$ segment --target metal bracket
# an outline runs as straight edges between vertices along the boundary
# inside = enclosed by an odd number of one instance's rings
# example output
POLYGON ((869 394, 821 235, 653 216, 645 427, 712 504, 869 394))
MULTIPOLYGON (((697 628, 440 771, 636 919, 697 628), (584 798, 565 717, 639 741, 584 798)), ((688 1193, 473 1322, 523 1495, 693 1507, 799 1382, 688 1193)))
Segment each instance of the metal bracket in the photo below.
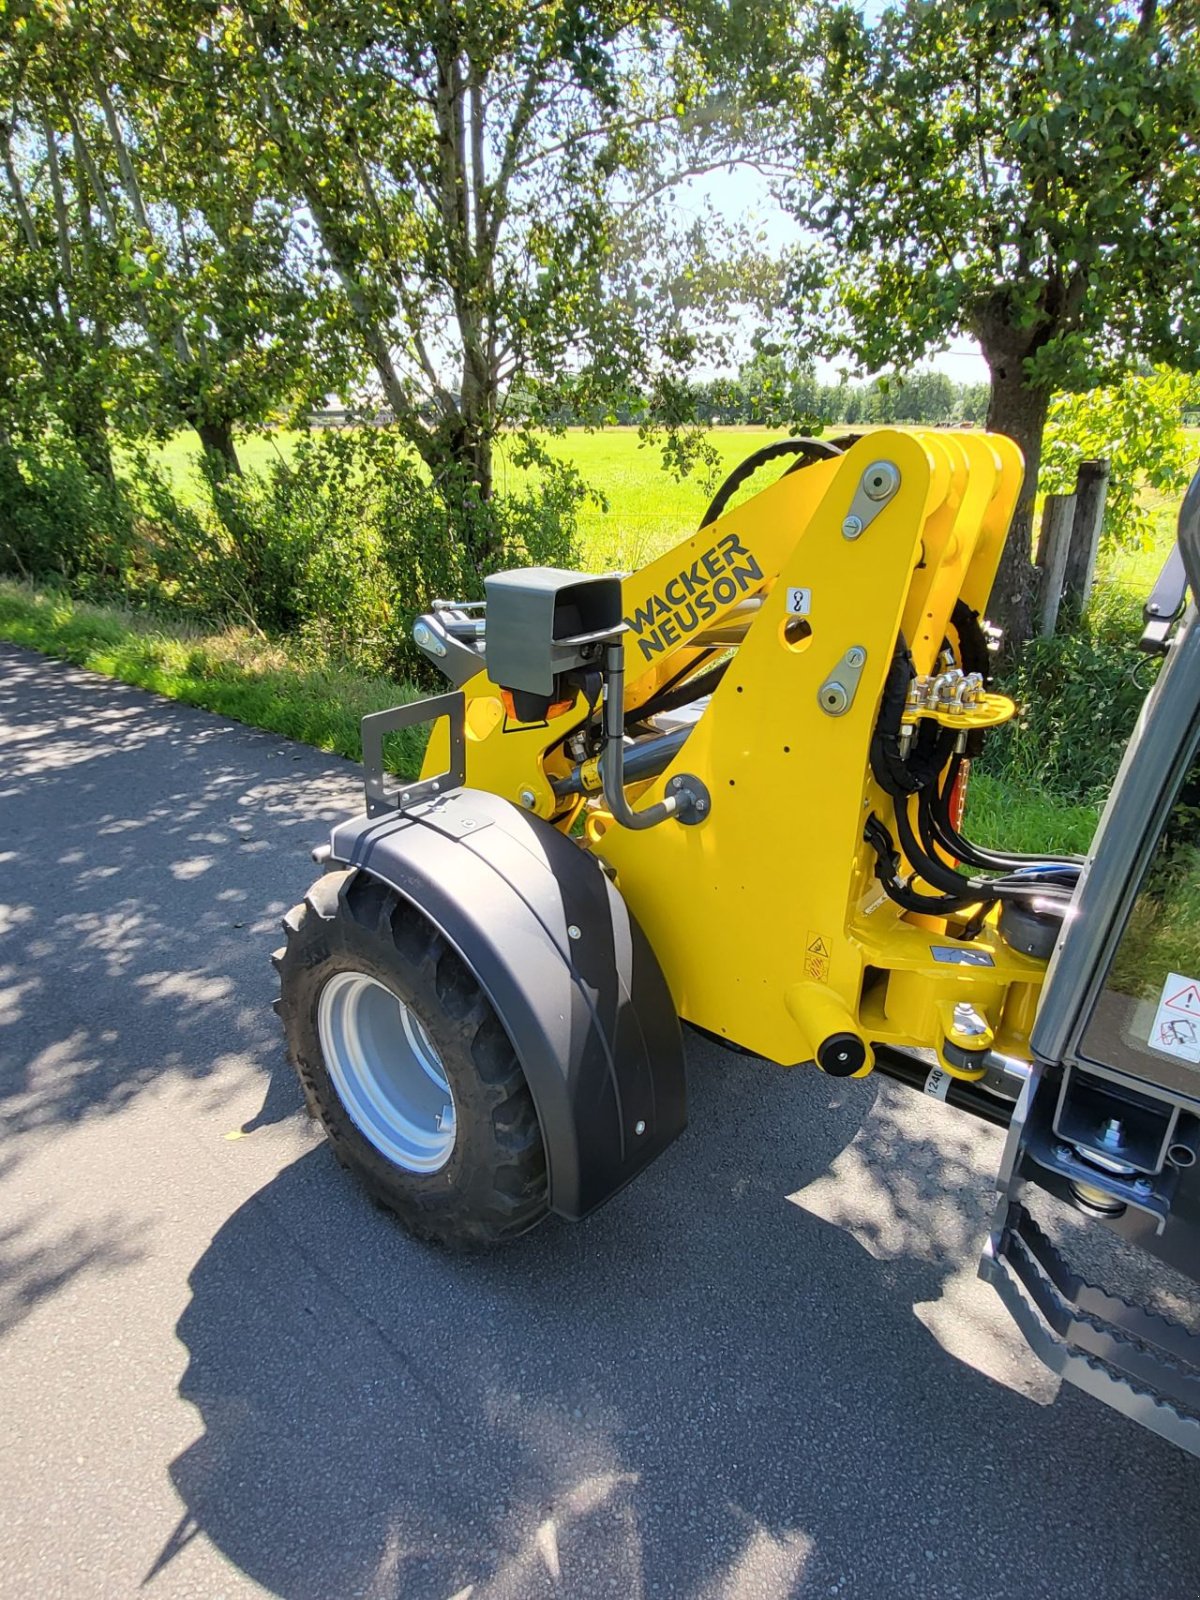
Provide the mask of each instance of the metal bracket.
POLYGON ((666 786, 666 794, 679 797, 679 808, 675 813, 675 820, 684 825, 693 826, 704 821, 711 810, 711 798, 707 787, 698 776, 688 773, 681 773, 671 777, 666 786))
POLYGON ((849 540, 857 539, 899 490, 901 479, 899 469, 891 461, 882 460, 869 464, 863 473, 842 526, 843 536, 849 540))
POLYGON ((413 642, 455 687, 460 687, 484 669, 484 659, 475 643, 483 636, 483 620, 448 611, 442 602, 435 602, 435 607, 442 604, 443 610, 435 610, 418 618, 412 629, 413 642))
POLYGON ((828 715, 837 717, 845 714, 853 704, 863 669, 867 660, 867 652, 864 647, 856 645, 849 648, 824 681, 818 691, 818 702, 822 710, 828 715))
POLYGON ((367 812, 371 817, 398 810, 403 811, 465 785, 465 695, 460 691, 452 691, 365 716, 360 722, 367 812), (383 764, 383 745, 386 735, 429 722, 434 722, 443 717, 449 720, 450 763, 444 774, 402 786, 391 787, 392 781, 383 764))

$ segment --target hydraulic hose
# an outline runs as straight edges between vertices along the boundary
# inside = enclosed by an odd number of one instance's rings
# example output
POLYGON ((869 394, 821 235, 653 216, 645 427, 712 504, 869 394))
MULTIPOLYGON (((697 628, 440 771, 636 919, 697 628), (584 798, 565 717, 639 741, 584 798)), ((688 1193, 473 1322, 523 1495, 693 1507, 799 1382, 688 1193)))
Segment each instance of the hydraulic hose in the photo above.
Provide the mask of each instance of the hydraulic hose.
POLYGON ((950 756, 956 736, 953 730, 943 730, 934 721, 923 720, 906 753, 902 753, 901 726, 907 705, 909 686, 916 672, 903 633, 897 635, 897 642, 885 682, 879 713, 872 736, 869 755, 872 772, 877 782, 897 803, 935 783, 950 756))
POLYGON ((714 691, 728 670, 729 661, 724 661, 690 678, 680 677, 671 681, 627 716, 626 722, 643 722, 656 715, 688 705, 714 691))
POLYGON ((1007 858, 977 851, 951 829, 944 834, 937 828, 938 813, 936 799, 927 791, 918 796, 918 829, 925 854, 934 861, 938 861, 937 847, 969 866, 1002 874, 986 881, 1022 887, 1030 883, 1031 875, 1038 874, 1042 885, 1050 884, 1073 890, 1078 874, 1078 865, 1047 858, 1007 858), (979 859, 986 854, 988 859, 979 859))
POLYGON ((934 801, 930 805, 930 819, 937 841, 953 855, 969 864, 988 870, 1020 870, 1026 867, 1047 864, 1077 869, 1083 865, 1083 858, 1075 855, 1030 854, 1015 852, 999 852, 975 845, 955 829, 949 817, 950 801, 962 762, 962 756, 955 755, 947 772, 946 778, 934 801))
MULTIPOLYGON (((656 776, 666 768, 682 748, 693 729, 687 726, 659 735, 637 740, 629 751, 623 751, 622 773, 625 783, 640 781, 656 776)), ((578 762, 566 777, 554 781, 552 786, 557 799, 593 792, 584 780, 584 770, 588 763, 578 762)))
POLYGON ((1034 894, 1055 899, 1069 897, 1069 886, 1057 883, 1036 884, 1006 876, 989 879, 964 878, 945 862, 925 852, 915 835, 908 809, 908 803, 906 799, 895 806, 897 833, 902 850, 917 874, 931 886, 945 893, 959 892, 955 886, 966 884, 967 892, 978 898, 1023 900, 1034 894))
MULTIPOLYGON (((699 525, 701 529, 708 527, 720 517, 737 489, 762 466, 775 459, 789 455, 807 457, 809 462, 838 456, 843 453, 833 445, 816 439, 807 438, 773 442, 752 453, 727 477, 718 490, 699 525)), ((806 463, 797 462, 791 471, 806 463)))
MULTIPOLYGON (((984 850, 962 837, 950 819, 951 796, 962 765, 962 755, 953 752, 959 734, 924 718, 906 741, 900 735, 915 669, 903 634, 899 634, 893 654, 870 747, 870 765, 876 781, 893 799, 898 840, 914 874, 939 893, 932 897, 903 882, 893 862, 891 832, 876 818, 872 819, 882 838, 866 833, 879 858, 878 874, 889 896, 906 909, 933 912, 999 900, 1025 902, 1032 896, 1055 900, 1065 899, 1073 891, 1080 863, 1074 858, 1029 856, 984 850), (964 878, 938 851, 978 871, 1000 875, 964 878), (916 833, 908 805, 913 795, 918 796, 916 833)), ((959 658, 986 677, 986 642, 976 614, 960 600, 951 621, 959 637, 959 658)))
POLYGON ((603 797, 614 819, 620 826, 636 831, 653 827, 675 815, 681 809, 681 796, 671 795, 638 812, 632 809, 625 793, 624 746, 624 644, 619 638, 606 647, 603 726, 604 742, 600 763, 603 797))
POLYGON ((970 892, 965 879, 958 880, 964 887, 963 893, 923 895, 900 878, 894 844, 890 832, 872 812, 864 829, 864 838, 877 854, 876 874, 889 897, 904 909, 930 915, 944 915, 962 911, 972 906, 981 906, 985 911, 993 902, 970 892))

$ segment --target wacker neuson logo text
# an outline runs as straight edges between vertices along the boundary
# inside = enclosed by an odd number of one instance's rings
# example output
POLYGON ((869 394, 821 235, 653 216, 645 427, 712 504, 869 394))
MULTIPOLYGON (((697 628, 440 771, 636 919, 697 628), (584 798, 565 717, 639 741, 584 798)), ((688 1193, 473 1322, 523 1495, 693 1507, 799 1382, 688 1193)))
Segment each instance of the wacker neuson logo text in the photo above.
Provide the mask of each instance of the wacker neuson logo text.
POLYGON ((763 573, 756 559, 734 534, 728 534, 668 582, 660 593, 653 594, 624 621, 636 635, 645 660, 679 644, 684 638, 762 580, 763 573))

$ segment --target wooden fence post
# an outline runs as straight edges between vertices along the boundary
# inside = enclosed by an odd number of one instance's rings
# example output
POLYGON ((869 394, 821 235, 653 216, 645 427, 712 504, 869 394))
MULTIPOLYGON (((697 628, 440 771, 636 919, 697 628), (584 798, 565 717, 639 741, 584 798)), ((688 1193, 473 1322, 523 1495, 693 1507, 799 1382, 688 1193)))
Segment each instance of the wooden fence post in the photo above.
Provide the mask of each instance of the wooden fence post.
POLYGON ((1077 505, 1076 494, 1047 495, 1044 505, 1038 563, 1041 575, 1038 605, 1038 630, 1041 637, 1053 636, 1063 595, 1077 505))
POLYGON ((1104 515, 1110 469, 1110 463, 1105 459, 1081 461, 1078 469, 1075 494, 1076 504, 1073 530, 1065 575, 1064 593, 1081 613, 1086 607, 1092 587, 1104 515))

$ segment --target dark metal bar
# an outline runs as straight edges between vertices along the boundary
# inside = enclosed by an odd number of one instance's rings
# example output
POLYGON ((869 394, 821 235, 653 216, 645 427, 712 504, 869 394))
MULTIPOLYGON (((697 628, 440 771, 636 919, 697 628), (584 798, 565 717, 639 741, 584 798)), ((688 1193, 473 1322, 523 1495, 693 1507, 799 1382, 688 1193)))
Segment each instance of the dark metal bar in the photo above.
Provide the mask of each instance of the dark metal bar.
MULTIPOLYGON (((981 1082, 952 1078, 944 1096, 945 1104, 963 1110, 998 1127, 1007 1128, 1012 1118, 1015 1100, 1007 1100, 987 1089, 981 1082)), ((922 1093, 926 1091, 931 1069, 929 1064, 895 1047, 884 1044, 874 1044, 875 1069, 891 1079, 922 1093)))

